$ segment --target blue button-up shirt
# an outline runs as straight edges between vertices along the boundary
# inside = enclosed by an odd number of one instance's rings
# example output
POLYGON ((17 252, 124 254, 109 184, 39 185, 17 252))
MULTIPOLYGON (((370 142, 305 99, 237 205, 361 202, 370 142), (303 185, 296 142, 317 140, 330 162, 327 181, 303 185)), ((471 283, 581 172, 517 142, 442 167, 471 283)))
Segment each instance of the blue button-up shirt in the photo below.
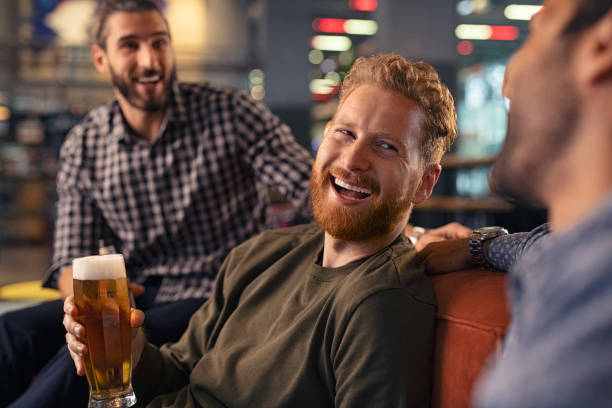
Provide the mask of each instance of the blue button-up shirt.
POLYGON ((507 269, 511 272, 509 290, 512 312, 512 321, 507 334, 501 359, 488 368, 476 388, 474 404, 478 408, 535 407, 612 407, 612 194, 599 209, 574 228, 561 234, 548 234, 548 226, 542 226, 529 233, 511 235, 497 240, 490 246, 489 254, 496 267, 507 269))

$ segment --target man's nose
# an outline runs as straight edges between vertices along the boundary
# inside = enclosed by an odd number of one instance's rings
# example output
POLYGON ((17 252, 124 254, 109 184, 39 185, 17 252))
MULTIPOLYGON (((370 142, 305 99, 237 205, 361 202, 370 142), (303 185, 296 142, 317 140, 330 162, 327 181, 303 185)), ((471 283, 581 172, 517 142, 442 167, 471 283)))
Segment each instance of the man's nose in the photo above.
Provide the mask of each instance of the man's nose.
POLYGON ((149 45, 144 45, 139 48, 138 59, 138 63, 140 67, 147 69, 151 69, 158 68, 158 62, 156 54, 154 49, 149 45))
POLYGON ((346 147, 343 153, 343 163, 346 169, 353 171, 359 170, 360 171, 365 171, 369 169, 371 164, 370 159, 370 152, 369 145, 365 142, 360 140, 356 140, 355 142, 346 147))

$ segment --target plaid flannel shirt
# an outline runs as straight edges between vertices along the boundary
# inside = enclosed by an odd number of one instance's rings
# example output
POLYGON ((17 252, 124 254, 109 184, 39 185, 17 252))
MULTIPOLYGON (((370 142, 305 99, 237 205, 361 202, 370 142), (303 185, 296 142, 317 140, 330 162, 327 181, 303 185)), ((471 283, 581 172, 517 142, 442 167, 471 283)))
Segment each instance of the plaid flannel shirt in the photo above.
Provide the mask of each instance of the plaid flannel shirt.
POLYGON ((158 138, 152 144, 137 138, 129 131, 116 100, 93 110, 69 133, 60 153, 60 168, 57 178, 58 199, 53 262, 45 277, 44 286, 56 287, 59 271, 70 264, 73 258, 97 253, 100 238, 109 241, 124 255, 129 279, 141 283, 153 275, 162 278, 155 301, 163 302, 209 295, 216 275, 225 257, 233 247, 269 227, 267 218, 268 190, 273 189, 284 195, 303 215, 310 216, 309 182, 312 159, 310 153, 296 142, 289 129, 262 104, 252 100, 243 92, 209 85, 174 83, 169 107, 158 138))

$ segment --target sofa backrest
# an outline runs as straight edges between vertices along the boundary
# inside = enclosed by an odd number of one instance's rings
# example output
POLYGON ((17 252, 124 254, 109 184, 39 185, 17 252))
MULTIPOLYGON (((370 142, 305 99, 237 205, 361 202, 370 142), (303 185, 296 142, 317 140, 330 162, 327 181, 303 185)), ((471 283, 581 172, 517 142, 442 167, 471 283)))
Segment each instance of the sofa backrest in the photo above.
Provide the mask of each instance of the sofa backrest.
POLYGON ((469 408, 472 390, 477 378, 489 358, 499 358, 501 341, 510 319, 507 305, 506 286, 507 277, 505 273, 475 269, 434 276, 431 277, 438 304, 436 323, 432 408, 469 408))

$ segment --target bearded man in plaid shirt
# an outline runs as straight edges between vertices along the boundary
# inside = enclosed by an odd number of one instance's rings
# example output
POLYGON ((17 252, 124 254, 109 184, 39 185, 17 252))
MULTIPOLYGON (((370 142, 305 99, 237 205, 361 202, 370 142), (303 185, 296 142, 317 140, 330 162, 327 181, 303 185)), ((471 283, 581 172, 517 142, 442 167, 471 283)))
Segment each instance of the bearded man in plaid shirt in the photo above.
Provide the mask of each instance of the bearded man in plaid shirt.
MULTIPOLYGON (((147 0, 121 0, 104 3, 99 12, 92 53, 96 68, 111 78, 116 99, 91 111, 68 135, 61 150, 57 183, 58 197, 53 263, 44 280, 44 286, 58 288, 64 298, 72 293, 71 259, 98 253, 100 239, 110 244, 125 257, 127 271, 138 307, 147 311, 149 319, 145 327, 152 342, 158 344, 177 340, 186 327, 189 318, 209 295, 218 270, 230 249, 269 226, 266 215, 269 189, 277 190, 305 216, 310 214, 309 188, 311 160, 310 153, 298 144, 287 127, 263 105, 252 100, 245 93, 206 84, 187 84, 176 81, 175 58, 167 22, 155 4, 147 0)), ((58 300, 0 316, 0 406, 86 406, 88 388, 85 379, 75 376, 72 361, 64 345, 62 301, 58 300)))

